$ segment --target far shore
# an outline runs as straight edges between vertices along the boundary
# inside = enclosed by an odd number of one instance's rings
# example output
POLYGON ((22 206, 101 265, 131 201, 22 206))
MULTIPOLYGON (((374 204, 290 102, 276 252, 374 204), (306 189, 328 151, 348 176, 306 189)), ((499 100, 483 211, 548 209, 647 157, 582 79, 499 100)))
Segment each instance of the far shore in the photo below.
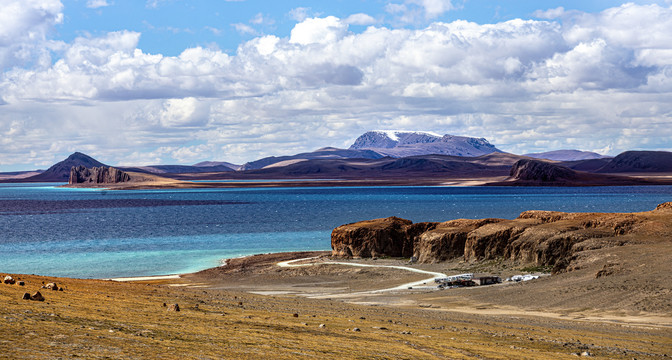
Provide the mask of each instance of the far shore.
POLYGON ((444 178, 419 178, 411 177, 402 179, 386 179, 382 178, 372 179, 329 179, 325 180, 301 179, 277 179, 266 181, 262 179, 255 181, 240 181, 230 180, 200 182, 192 181, 172 180, 149 182, 106 184, 66 184, 61 187, 74 188, 97 188, 109 190, 137 190, 160 189, 197 189, 220 188, 267 188, 290 187, 365 187, 388 186, 450 186, 454 187, 471 186, 481 186, 491 183, 505 181, 507 177, 467 178, 458 178, 454 179, 444 178))

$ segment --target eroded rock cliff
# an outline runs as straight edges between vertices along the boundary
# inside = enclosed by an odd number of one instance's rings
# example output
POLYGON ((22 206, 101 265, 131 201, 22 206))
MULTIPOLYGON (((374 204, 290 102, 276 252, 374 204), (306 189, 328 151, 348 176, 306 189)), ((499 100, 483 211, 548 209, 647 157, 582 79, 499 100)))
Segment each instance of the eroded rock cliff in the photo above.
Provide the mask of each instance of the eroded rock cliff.
POLYGON ((127 182, 131 182, 131 176, 127 173, 113 167, 108 167, 104 166, 88 168, 84 166, 73 166, 70 171, 69 185, 86 183, 97 184, 113 184, 127 182))
POLYGON ((413 255, 416 241, 419 235, 435 227, 437 223, 420 223, 414 224, 409 220, 393 217, 370 220, 339 226, 331 232, 332 255, 343 257, 376 257, 380 256, 403 257, 409 257, 413 255))
POLYGON ((475 220, 461 219, 438 223, 422 223, 414 224, 410 221, 394 217, 382 219, 369 220, 341 226, 332 231, 332 256, 367 257, 380 256, 403 257, 415 256, 419 262, 430 263, 459 258, 468 261, 502 259, 517 263, 552 267, 555 273, 575 269, 581 266, 576 260, 581 258, 580 254, 586 251, 626 245, 653 242, 672 242, 672 202, 659 205, 654 211, 638 213, 569 213, 546 211, 526 211, 514 220, 494 219, 475 220))

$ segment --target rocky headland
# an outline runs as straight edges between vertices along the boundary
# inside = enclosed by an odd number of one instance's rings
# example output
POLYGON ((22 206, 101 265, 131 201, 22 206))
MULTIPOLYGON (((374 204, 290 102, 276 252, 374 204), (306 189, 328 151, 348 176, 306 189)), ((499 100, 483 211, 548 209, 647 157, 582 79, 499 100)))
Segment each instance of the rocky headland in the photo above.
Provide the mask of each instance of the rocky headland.
POLYGON ((338 257, 415 257, 419 263, 432 263, 456 259, 468 262, 491 260, 500 260, 522 265, 526 264, 552 269, 555 274, 585 267, 585 262, 595 262, 588 254, 596 250, 633 245, 663 243, 672 243, 672 202, 660 204, 654 211, 635 213, 569 213, 549 211, 526 211, 514 220, 498 219, 460 219, 437 223, 417 223, 394 217, 364 221, 340 226, 333 230, 331 237, 332 255, 338 257))

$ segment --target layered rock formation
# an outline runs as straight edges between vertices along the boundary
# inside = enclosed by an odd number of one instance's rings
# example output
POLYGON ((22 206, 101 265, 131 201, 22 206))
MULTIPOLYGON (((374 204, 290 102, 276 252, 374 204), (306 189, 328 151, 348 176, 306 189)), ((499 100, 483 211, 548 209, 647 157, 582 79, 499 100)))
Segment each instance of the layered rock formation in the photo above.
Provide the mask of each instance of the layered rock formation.
POLYGON ((103 166, 89 168, 79 165, 81 166, 73 166, 70 171, 69 182, 70 185, 87 183, 92 184, 113 184, 127 182, 131 182, 131 176, 127 173, 116 168, 103 166))
POLYGON ((419 262, 429 263, 455 259, 470 261, 501 259, 516 263, 553 267, 555 273, 581 267, 576 261, 583 251, 650 242, 672 242, 672 202, 659 205, 654 211, 639 213, 569 213, 546 211, 525 211, 515 220, 495 219, 474 220, 462 219, 438 223, 416 223, 396 217, 364 221, 340 226, 332 231, 332 255, 343 257, 365 257, 380 256, 403 257, 415 256, 419 262))
POLYGON ((417 236, 435 227, 437 223, 420 223, 414 224, 409 220, 394 217, 371 220, 340 226, 332 231, 331 241, 334 256, 355 257, 375 257, 379 256, 412 257, 417 236))

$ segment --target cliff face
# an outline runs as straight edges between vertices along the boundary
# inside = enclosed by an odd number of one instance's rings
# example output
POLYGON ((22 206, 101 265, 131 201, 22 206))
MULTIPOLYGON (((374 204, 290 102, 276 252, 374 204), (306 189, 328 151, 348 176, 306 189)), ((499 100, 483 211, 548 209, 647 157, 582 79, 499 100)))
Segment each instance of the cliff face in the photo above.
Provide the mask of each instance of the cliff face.
POLYGON ((332 255, 343 257, 376 257, 380 256, 407 257, 412 256, 418 236, 436 226, 436 223, 420 223, 414 224, 409 220, 393 217, 371 220, 339 226, 331 232, 332 255))
POLYGON ((468 261, 503 259, 517 263, 554 267, 553 272, 561 272, 581 267, 579 254, 584 251, 634 244, 661 241, 672 242, 672 202, 659 205, 654 211, 628 214, 610 213, 568 213, 544 211, 525 211, 515 220, 491 219, 470 220, 462 219, 439 223, 423 223, 413 224, 408 220, 393 218, 371 220, 340 226, 332 231, 332 256, 363 257, 381 256, 402 257, 415 256, 419 262, 430 263, 459 258, 468 261))
POLYGON ((80 165, 81 166, 73 166, 70 171, 69 185, 86 183, 95 184, 111 184, 127 182, 131 181, 131 176, 123 171, 112 167, 104 167, 106 166, 88 168, 80 165))

